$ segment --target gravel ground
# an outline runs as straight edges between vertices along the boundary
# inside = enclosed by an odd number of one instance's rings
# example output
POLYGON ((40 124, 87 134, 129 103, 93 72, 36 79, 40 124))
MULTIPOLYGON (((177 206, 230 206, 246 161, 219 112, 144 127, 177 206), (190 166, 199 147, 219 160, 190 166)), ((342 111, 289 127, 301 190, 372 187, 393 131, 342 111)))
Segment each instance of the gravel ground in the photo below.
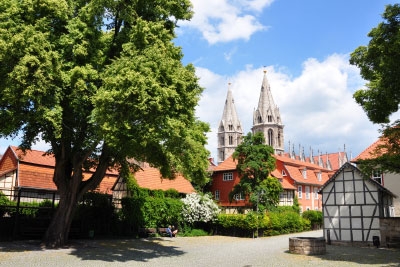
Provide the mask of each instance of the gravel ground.
POLYGON ((327 246, 327 254, 315 256, 297 255, 288 253, 289 237, 297 236, 318 237, 322 236, 322 231, 313 231, 304 233, 254 239, 217 236, 198 237, 156 238, 142 239, 84 240, 72 241, 70 246, 61 249, 51 250, 41 248, 38 241, 0 242, 0 266, 80 266, 188 266, 192 267, 201 266, 244 266, 248 267, 253 266, 336 266, 400 266, 400 250, 370 247, 327 246))

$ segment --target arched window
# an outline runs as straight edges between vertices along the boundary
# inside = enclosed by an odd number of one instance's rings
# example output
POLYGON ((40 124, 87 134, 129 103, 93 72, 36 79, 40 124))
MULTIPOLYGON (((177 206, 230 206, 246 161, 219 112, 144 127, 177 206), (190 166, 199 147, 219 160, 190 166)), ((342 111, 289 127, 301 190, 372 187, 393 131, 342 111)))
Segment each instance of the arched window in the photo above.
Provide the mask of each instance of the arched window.
POLYGON ((233 145, 233 136, 230 135, 229 138, 229 145, 233 145))
POLYGON ((268 115, 268 122, 272 122, 272 115, 268 115))
POLYGON ((258 117, 258 123, 262 123, 262 119, 260 115, 258 117))
POLYGON ((268 131, 267 142, 268 142, 267 144, 271 146, 273 146, 273 133, 272 129, 269 129, 268 131))

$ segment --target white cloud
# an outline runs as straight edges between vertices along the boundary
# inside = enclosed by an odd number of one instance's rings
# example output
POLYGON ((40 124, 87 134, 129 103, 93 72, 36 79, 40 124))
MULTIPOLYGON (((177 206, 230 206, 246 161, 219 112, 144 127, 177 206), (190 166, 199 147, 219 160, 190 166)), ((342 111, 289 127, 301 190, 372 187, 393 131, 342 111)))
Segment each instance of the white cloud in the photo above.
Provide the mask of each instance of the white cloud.
POLYGON ((210 45, 221 42, 227 42, 240 39, 248 40, 256 32, 264 30, 268 28, 260 23, 256 15, 260 13, 265 7, 270 5, 274 0, 257 0, 249 1, 239 0, 235 1, 221 0, 217 1, 213 0, 192 0, 194 15, 191 21, 184 21, 179 23, 180 26, 192 28, 199 30, 210 45))
MULTIPOLYGON (((348 56, 335 54, 322 61, 310 59, 304 62, 302 74, 297 77, 291 77, 284 69, 278 69, 273 66, 266 67, 267 75, 275 102, 280 109, 281 115, 284 125, 285 150, 288 150, 289 140, 294 147, 297 154, 301 145, 307 153, 311 146, 315 154, 319 151, 325 154, 342 150, 345 144, 349 157, 351 151, 354 157, 375 141, 379 134, 378 132, 379 126, 374 125, 370 122, 360 106, 356 104, 352 96, 353 92, 363 86, 364 82, 359 75, 358 69, 348 63, 348 56)), ((200 78, 200 84, 206 88, 197 110, 198 117, 202 120, 210 123, 213 131, 208 135, 209 143, 208 148, 215 159, 217 146, 216 129, 221 118, 227 91, 228 82, 232 82, 231 87, 237 111, 243 127, 245 134, 251 131, 253 111, 257 106, 263 75, 264 68, 260 67, 256 68, 250 65, 230 78, 221 76, 206 69, 197 68, 197 74, 200 78)))

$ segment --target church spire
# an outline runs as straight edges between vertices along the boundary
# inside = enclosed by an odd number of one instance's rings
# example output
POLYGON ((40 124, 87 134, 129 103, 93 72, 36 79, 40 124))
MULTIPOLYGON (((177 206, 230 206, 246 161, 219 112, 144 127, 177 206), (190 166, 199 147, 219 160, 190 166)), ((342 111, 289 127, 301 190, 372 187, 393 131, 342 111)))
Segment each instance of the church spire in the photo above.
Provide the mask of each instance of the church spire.
POLYGON ((218 131, 218 161, 219 163, 223 161, 227 158, 233 153, 240 142, 243 134, 241 124, 238 118, 231 89, 231 82, 228 85, 228 90, 223 112, 222 118, 219 124, 218 131))
POLYGON ((284 152, 283 126, 281 119, 279 109, 276 105, 273 99, 269 83, 266 75, 267 71, 264 69, 264 73, 259 100, 257 109, 254 111, 253 118, 253 125, 252 130, 253 134, 257 132, 263 132, 267 144, 273 147, 276 154, 283 154, 284 152))

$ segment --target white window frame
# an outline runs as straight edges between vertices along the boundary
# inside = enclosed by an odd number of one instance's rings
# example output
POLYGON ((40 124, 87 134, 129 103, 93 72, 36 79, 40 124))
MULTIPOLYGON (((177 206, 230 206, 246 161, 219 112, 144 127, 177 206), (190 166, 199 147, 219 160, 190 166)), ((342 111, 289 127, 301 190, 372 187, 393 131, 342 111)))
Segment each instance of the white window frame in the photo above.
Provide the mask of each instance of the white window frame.
POLYGON ((298 194, 298 198, 301 199, 302 199, 302 185, 298 185, 298 191, 297 189, 298 194))
POLYGON ((233 172, 224 172, 223 175, 223 181, 233 181, 233 172))
POLYGON ((215 200, 220 200, 220 190, 215 190, 215 194, 214 197, 215 195, 215 200))
POLYGON ((304 179, 307 179, 307 170, 305 167, 302 171, 302 175, 304 179))
POLYGON ((318 199, 319 198, 318 193, 318 189, 319 191, 318 187, 314 187, 314 199, 318 199))
POLYGON ((305 186, 305 195, 306 199, 310 199, 310 186, 305 186))
POLYGON ((284 171, 286 170, 282 170, 282 176, 287 176, 286 172, 284 171))
POLYGON ((244 198, 242 193, 237 193, 239 194, 235 194, 233 197, 233 199, 237 201, 244 200, 246 199, 244 198))
POLYGON ((383 174, 381 170, 380 169, 376 169, 372 171, 372 179, 382 185, 383 185, 383 174))
POLYGON ((322 174, 323 173, 319 172, 318 171, 317 176, 318 181, 321 181, 322 179, 322 174))

